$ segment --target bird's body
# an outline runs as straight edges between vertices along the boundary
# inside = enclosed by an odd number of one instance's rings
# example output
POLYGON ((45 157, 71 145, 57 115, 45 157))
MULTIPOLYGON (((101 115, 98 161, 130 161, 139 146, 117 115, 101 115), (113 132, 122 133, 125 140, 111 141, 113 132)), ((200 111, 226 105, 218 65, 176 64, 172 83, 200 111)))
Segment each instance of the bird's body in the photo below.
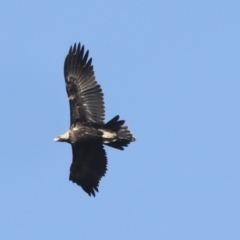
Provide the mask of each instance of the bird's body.
POLYGON ((90 140, 94 140, 99 141, 105 144, 117 141, 117 134, 113 131, 107 129, 101 128, 97 128, 89 126, 86 126, 80 123, 72 127, 65 134, 61 135, 61 139, 57 138, 53 139, 56 141, 63 141, 67 142, 71 144, 75 144, 80 142, 84 142, 90 140))
POLYGON ((123 126, 125 120, 119 120, 119 116, 115 117, 108 122, 104 124, 104 109, 103 94, 101 88, 97 83, 94 76, 93 67, 91 63, 92 59, 88 60, 88 51, 84 54, 84 46, 78 45, 75 44, 73 48, 71 47, 64 63, 64 71, 66 87, 70 106, 70 129, 64 134, 54 139, 56 141, 68 142, 72 146, 73 160, 70 169, 70 175, 69 179, 79 185, 91 196, 91 195, 95 196, 95 191, 98 191, 98 185, 100 180, 105 174, 107 170, 107 162, 106 153, 104 149, 103 144, 107 145, 114 148, 122 150, 131 142, 136 140, 126 126, 123 126))

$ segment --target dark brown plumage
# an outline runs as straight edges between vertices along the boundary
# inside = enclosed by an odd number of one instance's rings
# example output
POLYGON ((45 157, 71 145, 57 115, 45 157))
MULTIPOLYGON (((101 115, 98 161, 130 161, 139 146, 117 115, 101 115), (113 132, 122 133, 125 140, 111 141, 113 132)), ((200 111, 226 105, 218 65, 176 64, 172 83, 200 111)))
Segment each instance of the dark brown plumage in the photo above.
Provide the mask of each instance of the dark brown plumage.
POLYGON ((105 113, 103 95, 101 87, 96 81, 94 74, 92 63, 92 59, 87 60, 89 52, 84 53, 84 46, 81 47, 80 43, 70 48, 68 55, 66 57, 64 65, 64 73, 66 88, 70 106, 70 129, 64 134, 54 139, 54 141, 61 141, 70 143, 72 147, 73 160, 70 169, 70 174, 69 179, 83 188, 84 191, 91 195, 95 196, 95 192, 98 191, 99 180, 104 176, 107 170, 107 159, 103 144, 107 145, 114 148, 122 150, 131 142, 135 140, 127 126, 123 126, 125 120, 119 120, 119 116, 117 116, 105 124, 104 121, 105 113))

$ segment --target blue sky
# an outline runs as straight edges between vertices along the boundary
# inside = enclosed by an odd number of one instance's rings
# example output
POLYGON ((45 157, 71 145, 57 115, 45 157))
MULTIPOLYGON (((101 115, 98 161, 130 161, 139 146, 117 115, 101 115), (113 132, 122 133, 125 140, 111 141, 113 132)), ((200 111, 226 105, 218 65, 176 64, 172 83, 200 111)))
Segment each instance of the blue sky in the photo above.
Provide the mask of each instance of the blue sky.
POLYGON ((1 157, 0 180, 0 239, 105 239, 144 239, 185 240, 240 239, 240 97, 240 29, 239 1, 123 1, 61 1, 5 1, 1 3, 0 26, 0 58, 1 130, 0 147, 1 157), (63 79, 63 62, 70 46, 76 42, 83 43, 93 59, 96 77, 105 95, 106 121, 118 114, 126 121, 137 140, 124 151, 119 151, 106 147, 109 162, 107 175, 102 179, 96 198, 90 197, 78 186, 68 181, 69 171, 72 156, 70 145, 62 143, 54 143, 52 139, 69 128, 69 108, 63 79))

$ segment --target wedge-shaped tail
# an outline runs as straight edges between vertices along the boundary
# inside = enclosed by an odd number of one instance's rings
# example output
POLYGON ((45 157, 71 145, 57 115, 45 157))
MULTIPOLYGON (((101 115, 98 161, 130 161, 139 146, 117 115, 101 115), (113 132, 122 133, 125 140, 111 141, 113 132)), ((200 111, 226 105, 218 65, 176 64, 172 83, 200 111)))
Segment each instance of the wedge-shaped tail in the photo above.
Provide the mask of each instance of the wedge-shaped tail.
POLYGON ((104 125, 104 128, 112 131, 116 133, 117 135, 117 140, 109 143, 105 143, 105 145, 121 150, 124 150, 124 147, 127 147, 129 143, 135 141, 135 139, 130 131, 127 126, 123 126, 123 124, 126 122, 123 120, 119 120, 119 115, 116 116, 104 125))

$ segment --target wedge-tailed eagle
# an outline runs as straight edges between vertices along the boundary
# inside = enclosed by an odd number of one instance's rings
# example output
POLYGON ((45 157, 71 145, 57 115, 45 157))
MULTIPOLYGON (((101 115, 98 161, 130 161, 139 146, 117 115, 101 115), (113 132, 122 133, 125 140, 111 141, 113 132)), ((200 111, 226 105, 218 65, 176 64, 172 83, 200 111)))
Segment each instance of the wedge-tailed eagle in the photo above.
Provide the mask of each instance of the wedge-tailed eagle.
POLYGON ((71 46, 68 54, 66 57, 64 65, 64 74, 67 94, 70 106, 70 128, 66 133, 55 138, 54 141, 67 142, 71 144, 73 157, 70 172, 69 180, 81 186, 87 194, 95 196, 95 192, 98 192, 98 187, 100 179, 104 176, 107 170, 107 159, 105 150, 103 145, 105 145, 122 150, 131 142, 135 141, 135 139, 129 130, 127 126, 124 126, 125 120, 119 120, 119 116, 116 116, 107 123, 104 122, 105 112, 103 95, 101 87, 96 81, 93 70, 92 59, 88 59, 89 51, 84 52, 84 47, 80 43, 77 45, 71 46))

